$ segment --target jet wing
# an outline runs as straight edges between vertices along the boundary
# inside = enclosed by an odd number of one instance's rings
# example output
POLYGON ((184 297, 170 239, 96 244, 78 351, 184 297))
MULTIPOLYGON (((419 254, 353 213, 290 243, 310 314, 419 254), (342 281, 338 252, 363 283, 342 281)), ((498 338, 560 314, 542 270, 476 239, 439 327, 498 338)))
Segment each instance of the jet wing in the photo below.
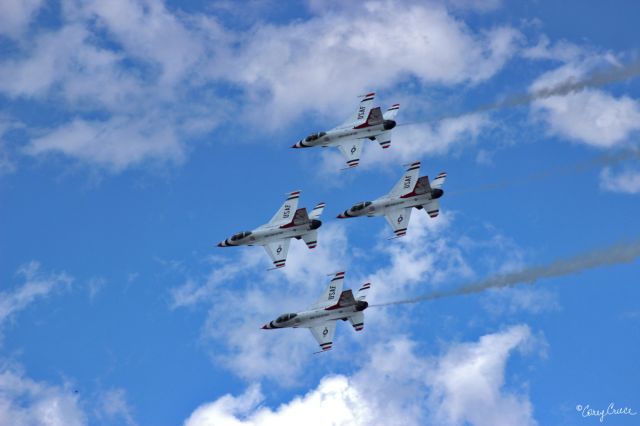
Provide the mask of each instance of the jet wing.
POLYGON ((368 117, 373 104, 373 101, 375 97, 375 93, 372 92, 362 96, 362 99, 359 104, 354 114, 347 119, 343 124, 337 127, 349 127, 354 126, 360 124, 365 121, 368 117))
POLYGON ((316 309, 325 308, 329 306, 335 305, 337 303, 342 292, 344 276, 344 272, 337 272, 332 278, 330 282, 324 291, 321 296, 309 309, 316 309))
POLYGON ((360 331, 363 329, 364 325, 364 312, 360 311, 353 314, 348 318, 350 322, 356 331, 360 331))
POLYGON ((272 260, 273 264, 275 268, 280 268, 285 266, 286 259, 291 239, 289 238, 268 243, 263 246, 265 250, 272 260))
POLYGON ((434 218, 438 216, 439 212, 439 199, 434 199, 436 200, 432 200, 427 203, 423 205, 424 210, 428 213, 431 218, 434 218))
POLYGON ((401 178, 387 195, 388 198, 398 198, 402 196, 412 192, 416 184, 420 169, 420 162, 418 161, 411 164, 405 172, 401 178))
POLYGON ((267 226, 278 226, 289 223, 291 222, 294 214, 297 210, 298 202, 300 194, 300 191, 296 191, 289 193, 287 198, 281 207, 266 225, 267 226))
POLYGON ((336 325, 336 321, 329 321, 322 324, 314 327, 310 327, 311 332, 323 351, 330 350, 332 346, 332 342, 335 331, 336 325))
POLYGON ((363 143, 363 139, 353 139, 340 144, 338 147, 345 158, 347 164, 350 168, 358 166, 363 143))
POLYGON ((412 207, 407 208, 403 208, 387 213, 385 217, 395 233, 396 237, 403 237, 406 233, 412 210, 412 207))
POLYGON ((301 237, 308 247, 310 249, 312 249, 316 247, 317 243, 318 233, 316 229, 314 229, 305 234, 304 233, 301 237))

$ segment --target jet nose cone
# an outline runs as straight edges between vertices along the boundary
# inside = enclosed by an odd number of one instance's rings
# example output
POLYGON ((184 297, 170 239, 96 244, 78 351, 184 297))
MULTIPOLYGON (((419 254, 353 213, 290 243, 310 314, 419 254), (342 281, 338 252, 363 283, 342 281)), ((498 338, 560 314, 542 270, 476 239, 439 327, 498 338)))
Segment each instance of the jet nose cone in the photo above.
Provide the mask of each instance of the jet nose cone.
POLYGON ((223 241, 219 243, 218 242, 217 247, 225 247, 226 245, 226 241, 223 241))
POLYGON ((346 213, 346 211, 342 213, 340 213, 337 217, 337 218, 342 219, 346 218, 348 217, 346 213))
POLYGON ((267 324, 266 324, 262 326, 261 329, 268 329, 267 324))
POLYGON ((301 140, 296 143, 297 144, 292 145, 292 148, 302 148, 302 140, 301 140))

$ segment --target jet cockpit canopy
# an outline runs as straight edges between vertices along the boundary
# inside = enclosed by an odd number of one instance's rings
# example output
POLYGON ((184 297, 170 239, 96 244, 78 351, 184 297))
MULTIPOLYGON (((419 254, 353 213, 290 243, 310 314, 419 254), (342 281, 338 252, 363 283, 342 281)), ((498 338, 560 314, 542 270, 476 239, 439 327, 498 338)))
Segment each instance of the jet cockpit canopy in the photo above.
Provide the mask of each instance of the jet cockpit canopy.
POLYGON ((242 239, 245 238, 251 234, 251 232, 249 231, 245 231, 233 235, 230 239, 232 241, 237 241, 242 239))
POLYGON ((288 321, 293 318, 297 316, 297 314, 295 313, 286 313, 288 314, 284 314, 278 317, 275 322, 278 323, 280 323, 288 321))
POLYGON ((318 133, 314 133, 310 135, 305 138, 305 142, 311 142, 316 140, 326 135, 326 132, 320 132, 318 133))
POLYGON ((367 201, 365 202, 361 202, 356 204, 352 207, 352 211, 359 211, 367 207, 373 203, 371 201, 367 201))

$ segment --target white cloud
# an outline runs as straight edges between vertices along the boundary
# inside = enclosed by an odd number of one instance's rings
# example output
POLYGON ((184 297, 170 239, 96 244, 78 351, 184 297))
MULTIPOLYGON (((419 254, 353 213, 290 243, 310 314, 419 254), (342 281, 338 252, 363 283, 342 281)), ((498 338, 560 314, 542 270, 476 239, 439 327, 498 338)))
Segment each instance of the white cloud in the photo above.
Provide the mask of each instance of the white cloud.
POLYGON ((640 193, 640 171, 626 170, 616 174, 612 172, 610 168, 604 168, 600 175, 600 187, 605 190, 613 192, 631 194, 635 194, 640 193))
POLYGON ((81 408, 78 397, 68 385, 62 386, 53 386, 43 382, 38 382, 24 376, 20 371, 5 366, 0 369, 0 424, 18 426, 46 425, 51 426, 78 426, 87 424, 87 419, 81 408))
POLYGON ((227 67, 216 67, 214 75, 220 75, 245 87, 250 98, 249 110, 264 126, 279 127, 283 121, 298 118, 304 111, 318 111, 332 119, 344 119, 353 107, 345 101, 373 89, 388 89, 412 76, 424 83, 454 84, 483 81, 494 75, 514 53, 520 36, 514 28, 499 27, 476 34, 462 22, 453 17, 441 6, 433 4, 426 5, 410 3, 400 6, 396 3, 369 1, 356 8, 332 10, 308 20, 279 26, 265 24, 256 27, 252 35, 244 40, 241 47, 228 53, 227 67))
POLYGON ((184 148, 175 132, 175 128, 170 124, 164 123, 157 117, 131 118, 115 117, 105 122, 77 120, 54 129, 42 136, 34 138, 24 150, 28 155, 57 154, 63 154, 76 159, 90 163, 94 163, 116 172, 140 163, 146 160, 180 164, 184 159, 184 148))
POLYGON ((476 343, 461 344, 452 348, 438 363, 433 375, 429 375, 428 382, 433 390, 428 399, 435 410, 435 416, 439 424, 461 425, 467 423, 480 426, 519 425, 534 425, 533 408, 527 397, 513 392, 501 392, 505 382, 505 365, 511 352, 525 343, 532 337, 527 326, 516 326, 499 333, 484 336, 476 343))
MULTIPOLYGON (((23 152, 34 157, 56 152, 84 164, 94 164, 115 173, 148 161, 179 165, 186 155, 187 140, 206 134, 229 117, 237 117, 273 131, 310 113, 341 120, 353 106, 347 100, 364 91, 391 88, 400 82, 416 79, 421 83, 459 84, 480 82, 493 76, 517 50, 520 32, 507 26, 475 31, 448 13, 443 5, 407 2, 404 6, 375 0, 354 6, 319 9, 309 19, 280 24, 255 23, 250 30, 240 32, 222 26, 215 17, 197 13, 173 12, 162 1, 130 0, 80 2, 69 0, 62 2, 63 27, 25 34, 17 53, 0 60, 0 91, 13 99, 25 99, 55 110, 58 122, 36 129, 26 125, 32 140, 23 152), (229 97, 226 89, 230 83, 242 93, 229 97)), ((447 124, 436 131, 447 144, 447 124)))
POLYGON ((454 344, 439 358, 424 358, 418 355, 415 343, 400 337, 383 344, 374 345, 359 370, 351 376, 333 375, 324 377, 316 388, 273 409, 260 404, 265 400, 257 384, 251 385, 244 394, 237 397, 226 395, 213 402, 198 407, 185 422, 185 426, 201 426, 218 424, 243 425, 278 425, 299 424, 301 418, 305 418, 305 424, 367 425, 383 420, 387 425, 422 425, 432 418, 435 424, 508 425, 516 424, 535 425, 532 407, 525 394, 505 389, 505 371, 508 358, 515 349, 524 349, 533 342, 527 326, 515 326, 500 332, 482 336, 478 342, 454 344))
POLYGON ((3 0, 0 6, 0 35, 5 35, 13 38, 17 38, 22 35, 37 12, 45 1, 43 0, 3 0))
MULTIPOLYGON (((546 123, 551 133, 579 142, 601 148, 609 148, 625 142, 632 133, 640 130, 640 104, 635 100, 627 96, 616 97, 600 89, 592 88, 583 88, 582 90, 560 95, 539 98, 532 103, 531 108, 534 117, 546 123)), ((540 76, 530 87, 530 93, 538 93, 557 88, 569 83, 582 81, 604 63, 610 69, 616 66, 615 59, 608 56, 588 55, 584 58, 575 59, 570 54, 571 60, 559 67, 540 76)))
POLYGON ((137 424, 133 418, 132 409, 127 401, 126 392, 122 389, 111 389, 101 393, 98 397, 98 406, 96 412, 96 417, 102 421, 105 421, 112 425, 116 419, 121 419, 127 426, 134 426, 137 424))
POLYGON ((640 130, 640 106, 637 101, 626 96, 615 97, 601 90, 586 89, 582 91, 562 96, 555 96, 535 101, 532 107, 535 114, 547 123, 552 133, 577 141, 601 148, 609 148, 626 141, 632 132, 640 130))
POLYGON ((53 273, 45 274, 41 272, 39 263, 35 262, 31 262, 22 266, 18 271, 18 275, 24 278, 24 283, 17 287, 0 293, 0 326, 11 318, 18 312, 24 309, 37 300, 46 297, 51 293, 58 290, 68 288, 74 279, 65 273, 53 273))

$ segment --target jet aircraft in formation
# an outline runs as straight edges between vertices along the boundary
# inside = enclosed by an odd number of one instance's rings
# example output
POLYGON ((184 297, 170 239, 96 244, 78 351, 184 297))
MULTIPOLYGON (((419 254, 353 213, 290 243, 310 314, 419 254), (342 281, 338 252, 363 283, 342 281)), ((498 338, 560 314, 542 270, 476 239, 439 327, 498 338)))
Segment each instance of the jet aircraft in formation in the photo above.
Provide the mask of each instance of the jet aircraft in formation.
MULTIPOLYGON (((342 291, 344 272, 337 272, 319 300, 305 311, 285 314, 264 325, 262 329, 289 328, 309 328, 323 351, 331 349, 337 320, 349 321, 357 332, 364 328, 364 310, 369 306, 365 298, 371 284, 365 283, 354 296, 352 290, 342 291)), ((395 238, 405 236, 413 207, 425 210, 433 218, 438 216, 446 173, 442 172, 431 182, 427 176, 419 177, 420 165, 418 161, 411 164, 402 177, 389 193, 373 201, 360 202, 340 214, 337 218, 346 218, 362 216, 385 216, 395 234, 395 238)), ((251 231, 239 232, 219 243, 219 247, 246 245, 262 245, 273 262, 274 269, 284 267, 291 238, 302 239, 311 250, 317 246, 318 228, 323 224, 319 219, 326 205, 322 202, 316 205, 310 215, 305 208, 297 209, 300 191, 290 192, 282 206, 269 222, 251 231)), ((376 94, 370 93, 363 97, 354 115, 343 124, 325 132, 315 133, 296 143, 293 148, 337 146, 346 159, 348 167, 355 167, 359 164, 360 154, 365 139, 377 140, 384 150, 390 146, 392 129, 396 126, 395 118, 400 106, 395 103, 382 115, 380 107, 371 107, 376 94)))
POLYGON ((439 199, 444 194, 442 187, 446 178, 446 173, 442 172, 430 183, 428 176, 418 177, 420 170, 420 162, 416 161, 410 165, 403 176, 396 184, 389 193, 373 201, 366 201, 357 203, 336 217, 340 219, 363 216, 384 216, 398 238, 406 234, 412 208, 423 209, 434 219, 439 213, 439 199))
POLYGON ((361 331, 364 326, 364 311, 368 306, 366 299, 367 293, 370 287, 370 283, 363 284, 354 296, 351 289, 343 291, 344 272, 339 272, 334 275, 329 284, 318 300, 305 311, 283 314, 276 319, 264 325, 262 329, 292 328, 308 328, 320 346, 322 351, 330 350, 332 346, 337 320, 349 321, 356 331, 361 331))
POLYGON ((349 168, 358 166, 363 143, 365 139, 376 140, 383 149, 389 148, 391 141, 391 131, 396 125, 395 117, 399 109, 399 104, 393 104, 383 115, 380 107, 371 107, 376 93, 369 93, 363 97, 355 113, 344 123, 330 130, 314 133, 299 141, 291 147, 296 148, 305 148, 319 146, 325 147, 332 146, 337 146, 344 157, 349 168))
POLYGON ((307 245, 310 250, 316 247, 318 238, 318 229, 322 224, 319 218, 325 207, 325 203, 321 202, 316 205, 310 215, 305 208, 297 209, 300 191, 295 191, 288 194, 288 197, 280 208, 269 222, 251 231, 239 232, 219 243, 217 247, 222 247, 246 245, 262 245, 272 260, 274 268, 283 268, 285 264, 291 238, 302 239, 307 245))

